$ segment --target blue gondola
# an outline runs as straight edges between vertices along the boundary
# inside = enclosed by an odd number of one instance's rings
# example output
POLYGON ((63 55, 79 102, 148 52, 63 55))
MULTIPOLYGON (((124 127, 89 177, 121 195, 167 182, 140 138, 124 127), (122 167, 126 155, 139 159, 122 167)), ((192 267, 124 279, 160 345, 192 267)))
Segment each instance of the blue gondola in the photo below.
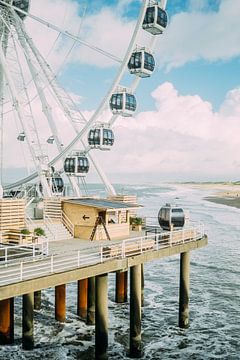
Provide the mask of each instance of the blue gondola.
POLYGON ((133 52, 130 59, 128 63, 128 68, 131 74, 134 74, 140 77, 148 77, 153 73, 155 66, 155 61, 153 55, 149 52, 145 51, 144 48, 142 49, 138 49, 133 52))
POLYGON ((167 26, 168 22, 168 17, 166 11, 160 7, 160 6, 157 1, 155 5, 150 5, 147 7, 145 15, 142 26, 143 29, 149 32, 153 35, 157 35, 163 33, 167 26))

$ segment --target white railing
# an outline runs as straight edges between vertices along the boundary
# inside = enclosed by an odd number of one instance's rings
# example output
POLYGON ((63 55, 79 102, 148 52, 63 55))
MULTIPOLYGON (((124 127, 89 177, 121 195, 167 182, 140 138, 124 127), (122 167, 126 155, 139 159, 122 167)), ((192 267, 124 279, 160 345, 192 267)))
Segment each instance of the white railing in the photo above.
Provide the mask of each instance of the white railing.
POLYGON ((51 218, 46 214, 44 214, 44 224, 46 228, 49 232, 54 240, 56 239, 56 235, 53 231, 52 228, 53 230, 53 226, 54 224, 51 218))
POLYGON ((157 251, 164 248, 177 246, 177 245, 190 242, 194 242, 203 238, 204 234, 204 228, 202 224, 196 227, 181 230, 156 234, 127 239, 120 242, 114 242, 102 244, 98 246, 94 246, 80 250, 71 251, 71 252, 47 256, 37 261, 22 261, 17 264, 6 264, 0 265, 0 286, 25 280, 50 275, 54 273, 59 273, 75 269, 101 263, 115 259, 123 259, 130 256, 139 255, 151 251, 157 251))
MULTIPOLYGON (((25 261, 30 261, 40 259, 47 256, 48 254, 48 243, 46 240, 42 239, 41 243, 28 244, 24 245, 12 245, 0 246, 0 269, 2 264, 3 265, 5 266, 9 264, 14 264, 25 261)), ((0 273, 0 279, 1 277, 1 271, 0 273)))
POLYGON ((73 237, 74 235, 74 226, 73 224, 66 214, 62 211, 62 222, 63 224, 71 234, 73 237))

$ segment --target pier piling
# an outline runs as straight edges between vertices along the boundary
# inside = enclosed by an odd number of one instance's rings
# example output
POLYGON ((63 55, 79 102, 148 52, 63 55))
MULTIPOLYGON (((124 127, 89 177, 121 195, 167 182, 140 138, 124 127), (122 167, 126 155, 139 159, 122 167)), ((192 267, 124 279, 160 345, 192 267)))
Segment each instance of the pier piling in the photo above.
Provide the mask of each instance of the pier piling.
POLYGON ((23 295, 22 312, 22 345, 24 350, 32 350, 34 347, 34 334, 33 330, 34 310, 34 293, 30 293, 28 294, 23 295))
POLYGON ((144 264, 141 264, 141 306, 144 307, 144 264))
POLYGON ((189 294, 190 272, 190 252, 185 252, 180 254, 180 279, 179 300, 179 327, 182 328, 187 328, 189 325, 189 294))
POLYGON ((87 309, 87 324, 90 325, 94 325, 95 323, 95 277, 90 277, 88 280, 88 290, 87 309))
POLYGON ((65 322, 66 318, 66 285, 64 284, 60 285, 55 287, 55 319, 60 322, 65 322))
POLYGON ((96 277, 96 286, 95 290, 96 306, 96 313, 95 336, 95 360, 106 360, 108 357, 107 353, 108 343, 108 274, 104 274, 96 277))
POLYGON ((128 280, 128 271, 119 271, 117 272, 116 273, 116 284, 115 295, 115 299, 116 303, 122 303, 127 302, 127 298, 128 280))
POLYGON ((84 279, 82 280, 78 280, 78 288, 77 307, 77 313, 80 318, 85 319, 87 318, 87 307, 88 289, 88 279, 84 279))
POLYGON ((14 298, 4 300, 0 301, 0 345, 5 345, 12 344, 14 341, 14 298))
POLYGON ((35 291, 34 294, 34 309, 36 310, 40 310, 41 308, 41 290, 37 291, 35 291))
POLYGON ((140 265, 136 265, 130 268, 130 357, 135 358, 139 358, 142 356, 141 335, 141 263, 140 265))

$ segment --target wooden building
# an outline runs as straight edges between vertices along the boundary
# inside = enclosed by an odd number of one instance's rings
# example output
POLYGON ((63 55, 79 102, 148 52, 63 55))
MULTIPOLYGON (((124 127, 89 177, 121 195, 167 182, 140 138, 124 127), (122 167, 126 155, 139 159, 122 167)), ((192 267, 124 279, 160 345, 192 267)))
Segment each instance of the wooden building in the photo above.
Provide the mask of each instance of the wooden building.
POLYGON ((74 227, 74 237, 84 239, 103 240, 107 240, 109 235, 110 239, 124 238, 129 237, 130 229, 130 212, 140 206, 135 204, 131 204, 105 199, 83 198, 81 199, 73 199, 63 200, 62 205, 63 211, 72 223, 74 227))

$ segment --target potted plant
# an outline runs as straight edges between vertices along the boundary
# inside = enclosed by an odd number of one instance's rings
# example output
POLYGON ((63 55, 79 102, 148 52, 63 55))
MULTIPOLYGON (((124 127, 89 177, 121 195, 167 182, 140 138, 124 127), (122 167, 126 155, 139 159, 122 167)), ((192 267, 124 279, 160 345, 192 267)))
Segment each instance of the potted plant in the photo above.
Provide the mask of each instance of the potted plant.
POLYGON ((40 228, 42 227, 38 227, 34 229, 34 235, 38 237, 42 237, 45 236, 45 232, 44 229, 40 228))
POLYGON ((25 239, 29 239, 27 240, 31 239, 30 236, 31 233, 29 229, 25 228, 23 229, 21 229, 20 232, 20 243, 21 241, 21 240, 25 239))
POLYGON ((142 229, 142 225, 143 221, 141 217, 131 217, 130 220, 130 225, 132 226, 132 230, 135 231, 141 231, 142 229))

